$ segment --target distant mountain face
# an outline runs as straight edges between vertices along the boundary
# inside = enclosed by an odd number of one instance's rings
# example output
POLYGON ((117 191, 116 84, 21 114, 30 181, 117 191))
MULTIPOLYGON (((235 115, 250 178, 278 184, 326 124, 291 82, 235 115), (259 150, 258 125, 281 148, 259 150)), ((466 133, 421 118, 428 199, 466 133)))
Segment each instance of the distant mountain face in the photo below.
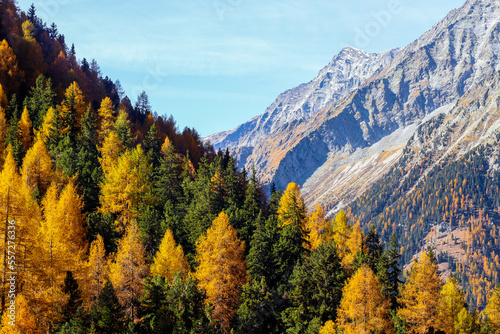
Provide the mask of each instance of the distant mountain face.
MULTIPOLYGON (((402 50, 394 50, 376 55, 348 48, 343 50, 314 80, 282 94, 263 114, 231 131, 214 135, 208 138, 216 147, 229 148, 246 167, 255 166, 261 181, 268 184, 273 182, 283 190, 290 181, 301 183, 308 205, 319 203, 332 210, 350 203, 384 175, 401 159, 409 139, 413 137, 418 127, 436 117, 461 117, 459 100, 467 94, 471 94, 500 71, 500 3, 495 0, 469 0, 459 9, 453 11, 420 38, 402 50)), ((489 124, 483 135, 474 138, 474 145, 463 148, 476 146, 497 134, 497 127, 489 124)), ((468 123, 467 118, 457 118, 468 123)))
POLYGON ((211 135, 205 139, 213 144, 215 148, 230 148, 237 157, 241 168, 245 166, 247 157, 251 155, 253 147, 263 141, 272 133, 294 122, 306 119, 343 98, 376 72, 388 64, 398 53, 400 49, 395 49, 379 54, 369 53, 353 48, 347 47, 334 57, 330 63, 320 71, 316 78, 308 83, 302 84, 279 95, 275 102, 262 114, 239 126, 235 129, 211 135))

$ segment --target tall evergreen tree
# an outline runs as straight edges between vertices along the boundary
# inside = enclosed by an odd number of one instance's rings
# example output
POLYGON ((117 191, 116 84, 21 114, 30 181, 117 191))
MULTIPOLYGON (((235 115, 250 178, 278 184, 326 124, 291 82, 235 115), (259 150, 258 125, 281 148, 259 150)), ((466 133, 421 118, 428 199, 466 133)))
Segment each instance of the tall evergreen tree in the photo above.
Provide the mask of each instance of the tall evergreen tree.
POLYGON ((284 313, 284 320, 291 333, 317 333, 321 325, 327 321, 336 319, 337 309, 340 303, 342 295, 342 289, 347 276, 342 266, 334 242, 329 242, 320 246, 316 251, 312 252, 310 257, 302 264, 298 264, 293 273, 292 282, 294 288, 290 295, 291 305, 284 313))
POLYGON ((117 334, 121 334, 124 332, 126 319, 125 315, 116 295, 115 291, 111 282, 108 280, 105 284, 96 305, 92 308, 90 316, 92 325, 91 329, 98 333, 117 334))
POLYGON ((69 297, 67 302, 63 310, 63 321, 66 322, 73 318, 76 314, 78 309, 82 304, 82 294, 78 284, 71 271, 67 271, 66 276, 64 280, 64 284, 63 291, 69 297))
POLYGON ((39 129, 43 122, 45 115, 49 108, 54 106, 54 99, 56 95, 52 90, 52 86, 51 79, 47 78, 43 75, 40 75, 36 80, 36 84, 30 90, 29 95, 25 99, 23 105, 29 110, 34 129, 39 129))
POLYGON ((144 150, 148 155, 152 163, 154 168, 157 168, 160 163, 161 151, 160 153, 161 147, 160 138, 159 138, 157 129, 156 124, 153 123, 149 130, 144 139, 144 150))
POLYGON ((97 140, 97 128, 94 115, 89 107, 81 120, 81 134, 79 138, 79 145, 80 149, 78 153, 77 167, 79 184, 83 188, 84 210, 86 212, 91 212, 95 211, 99 204, 99 195, 100 189, 99 185, 102 179, 102 169, 98 159, 97 140))
POLYGON ((398 300, 400 296, 400 285, 403 283, 400 277, 402 272, 399 262, 401 257, 400 246, 397 241, 395 233, 390 237, 389 247, 386 251, 388 261, 387 272, 387 281, 389 289, 388 290, 389 296, 391 303, 391 309, 394 310, 398 308, 399 306, 398 300))

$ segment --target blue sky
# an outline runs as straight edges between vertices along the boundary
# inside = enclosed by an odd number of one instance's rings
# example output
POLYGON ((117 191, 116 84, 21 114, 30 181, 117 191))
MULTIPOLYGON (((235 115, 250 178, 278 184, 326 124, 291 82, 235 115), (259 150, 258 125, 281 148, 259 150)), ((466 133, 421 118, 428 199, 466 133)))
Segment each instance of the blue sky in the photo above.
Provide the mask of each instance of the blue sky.
MULTIPOLYGON (((344 46, 352 46, 371 52, 379 52, 395 47, 403 47, 417 38, 454 8, 460 7, 466 0, 290 0, 284 1, 264 0, 120 0, 43 0, 35 2, 38 16, 50 23, 55 22, 69 44, 74 43, 78 58, 96 59, 103 73, 114 80, 119 79, 133 103, 141 90, 146 90, 154 110, 161 115, 173 115, 179 127, 192 126, 203 136, 230 129, 263 112, 282 91, 311 80, 344 46)), ((18 0, 19 7, 26 11, 34 0, 18 0)))

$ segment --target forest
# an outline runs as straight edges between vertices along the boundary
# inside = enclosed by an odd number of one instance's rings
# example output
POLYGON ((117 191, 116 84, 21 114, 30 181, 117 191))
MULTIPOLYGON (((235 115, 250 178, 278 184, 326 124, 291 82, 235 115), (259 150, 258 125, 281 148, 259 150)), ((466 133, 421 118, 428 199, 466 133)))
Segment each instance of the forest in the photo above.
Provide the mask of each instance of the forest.
MULTIPOLYGON (((453 165, 428 176, 433 181, 406 200, 403 187, 398 198, 391 198, 390 184, 380 183, 345 212, 329 218, 320 205, 308 212, 298 185, 291 182, 285 190, 272 188, 268 195, 257 179, 255 171, 239 170, 229 151, 216 151, 192 129, 178 130, 174 119, 155 114, 145 91, 138 96, 134 105, 117 82, 103 75, 96 61, 78 60, 73 45, 69 47, 55 24, 49 26, 38 17, 34 5, 25 14, 10 0, 0 2, 0 245, 2 262, 0 291, 1 333, 447 333, 500 333, 500 286, 495 287, 499 265, 497 254, 492 265, 475 250, 481 246, 484 252, 498 252, 498 233, 488 214, 470 215, 474 208, 486 209, 498 205, 474 194, 481 184, 497 197, 498 189, 481 173, 487 166, 479 154, 465 157, 463 163, 471 164, 471 176, 453 165), (394 225, 394 221, 422 217, 432 206, 431 217, 465 217, 457 223, 470 228, 469 261, 445 281, 437 268, 442 256, 430 248, 421 253, 406 272, 403 267, 417 251, 394 225), (463 282, 472 278, 464 267, 480 264, 485 275, 477 277, 479 290, 463 282), (386 213, 383 201, 401 201, 396 212, 386 213), (412 212, 407 209, 407 201, 417 201, 412 212)), ((410 230, 423 232, 428 227, 418 225, 410 230)))

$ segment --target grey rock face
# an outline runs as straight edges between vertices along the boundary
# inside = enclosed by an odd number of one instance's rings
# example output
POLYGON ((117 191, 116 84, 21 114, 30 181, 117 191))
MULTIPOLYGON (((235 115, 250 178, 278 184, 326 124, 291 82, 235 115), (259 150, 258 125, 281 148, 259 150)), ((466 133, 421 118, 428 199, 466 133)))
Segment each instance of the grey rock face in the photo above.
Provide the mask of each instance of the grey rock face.
MULTIPOLYGON (((394 59, 380 70, 374 70, 357 88, 344 90, 346 97, 340 97, 329 106, 307 117, 303 111, 291 116, 281 115, 274 129, 254 142, 248 141, 241 145, 253 149, 246 149, 246 166, 255 165, 261 180, 265 183, 273 182, 280 188, 284 189, 288 182, 294 181, 302 185, 308 204, 320 203, 330 208, 349 202, 386 172, 399 159, 408 140, 416 130, 418 125, 431 119, 434 114, 450 111, 460 98, 475 91, 483 81, 491 79, 500 68, 500 2, 496 0, 469 0, 462 7, 451 12, 424 35, 399 52, 393 51, 394 59)), ((289 101, 302 101, 295 94, 289 101)), ((236 147, 225 144, 222 140, 218 142, 225 147, 236 147)), ((309 101, 314 101, 313 95, 308 95, 309 101)), ((285 114, 288 109, 281 109, 285 114)))
POLYGON ((295 121, 306 119, 344 97, 375 73, 389 63, 400 50, 395 49, 379 54, 369 53, 353 48, 347 47, 334 57, 331 62, 318 73, 317 77, 308 83, 302 84, 281 94, 272 105, 268 107, 264 114, 260 115, 232 130, 212 135, 204 139, 213 143, 215 148, 230 148, 233 154, 237 155, 240 165, 243 165, 249 155, 249 150, 266 138, 272 133, 295 121), (240 155, 242 151, 246 153, 240 155))

